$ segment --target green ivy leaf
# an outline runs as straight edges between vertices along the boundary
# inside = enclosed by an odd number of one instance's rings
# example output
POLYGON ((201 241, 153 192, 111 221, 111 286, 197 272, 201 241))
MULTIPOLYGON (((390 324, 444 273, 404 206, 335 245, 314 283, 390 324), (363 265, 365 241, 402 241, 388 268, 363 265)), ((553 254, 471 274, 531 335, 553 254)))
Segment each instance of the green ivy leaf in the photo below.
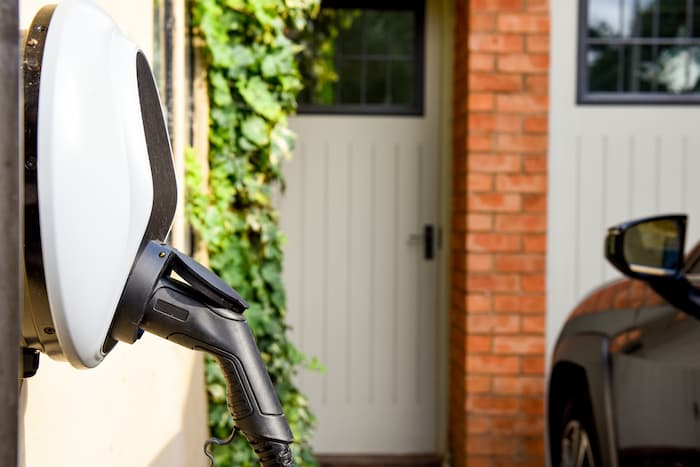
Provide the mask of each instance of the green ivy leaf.
POLYGON ((269 142, 269 137, 270 131, 264 119, 256 115, 254 115, 246 119, 243 123, 241 129, 243 136, 256 146, 266 146, 269 142))
MULTIPOLYGON (((287 128, 287 116, 296 110, 296 95, 301 89, 302 83, 295 56, 303 49, 302 45, 286 36, 289 30, 303 31, 310 15, 318 14, 320 0, 192 0, 193 29, 204 42, 207 61, 210 99, 209 162, 208 173, 198 163, 192 150, 186 152, 187 216, 195 232, 207 245, 211 268, 225 281, 238 290, 251 306, 246 315, 297 441, 292 447, 297 466, 317 466, 310 446, 315 420, 307 399, 294 384, 294 376, 304 367, 321 368, 316 360, 307 358, 287 339, 286 298, 281 277, 283 236, 278 227, 279 216, 271 204, 272 186, 283 185, 280 162, 292 156, 295 135, 287 128)), ((209 424, 212 435, 224 439, 234 426, 225 401, 226 384, 218 364, 208 357, 205 372, 209 405, 209 424)), ((213 451, 217 465, 258 466, 257 457, 241 436, 228 446, 215 447, 213 451)), ((332 76, 333 67, 324 63, 320 69, 327 76, 332 76)))
POLYGON ((259 76, 255 76, 247 81, 241 80, 238 84, 239 91, 244 100, 259 114, 272 121, 276 121, 280 119, 282 115, 282 108, 271 92, 267 83, 259 76))

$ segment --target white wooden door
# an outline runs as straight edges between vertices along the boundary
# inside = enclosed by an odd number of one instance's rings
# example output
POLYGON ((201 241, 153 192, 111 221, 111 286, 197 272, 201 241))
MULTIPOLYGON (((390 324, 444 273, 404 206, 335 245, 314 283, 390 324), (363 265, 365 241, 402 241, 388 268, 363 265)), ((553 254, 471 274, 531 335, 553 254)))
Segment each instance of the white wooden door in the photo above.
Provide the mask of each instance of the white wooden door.
POLYGON ((629 219, 663 213, 685 212, 690 216, 686 247, 691 248, 700 238, 700 185, 696 181, 700 168, 700 134, 698 130, 700 111, 697 105, 580 105, 576 103, 576 47, 579 13, 577 2, 551 2, 551 64, 549 162, 549 187, 547 277, 547 343, 551 352, 563 323, 578 301, 603 282, 621 276, 603 258, 603 240, 608 227, 629 219))
POLYGON ((439 248, 434 260, 425 260, 423 241, 419 237, 426 224, 439 228, 440 118, 440 1, 427 1, 426 14, 425 112, 423 116, 297 116, 289 124, 299 135, 294 160, 286 165, 287 190, 281 202, 282 227, 289 240, 285 252, 284 277, 288 295, 288 320, 293 328, 292 338, 307 355, 315 356, 328 368, 324 374, 305 372, 299 379, 319 420, 314 446, 318 453, 371 453, 398 454, 437 452, 438 380, 436 337, 438 331, 437 286, 439 248))

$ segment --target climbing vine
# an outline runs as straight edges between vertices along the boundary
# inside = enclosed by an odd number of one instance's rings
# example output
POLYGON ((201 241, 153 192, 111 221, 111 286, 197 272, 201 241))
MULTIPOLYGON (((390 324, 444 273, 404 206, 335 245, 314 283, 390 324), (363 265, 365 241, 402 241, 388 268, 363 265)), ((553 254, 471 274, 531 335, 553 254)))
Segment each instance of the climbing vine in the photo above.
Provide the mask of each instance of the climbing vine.
MULTIPOLYGON (((191 151, 187 155, 188 218, 196 233, 206 245, 211 268, 245 297, 251 307, 246 314, 295 436, 294 452, 298 465, 317 465, 309 445, 315 421, 306 397, 293 383, 293 377, 300 368, 311 364, 287 338, 285 295, 281 278, 283 236, 278 227, 278 214, 272 205, 271 196, 276 185, 283 184, 280 162, 291 156, 295 137, 287 127, 287 116, 296 109, 296 96, 303 87, 295 58, 302 48, 288 31, 303 31, 308 19, 318 13, 320 0, 191 0, 191 10, 195 34, 203 40, 207 63, 210 107, 209 153, 208 157, 209 173, 205 190, 202 170, 191 151)), ((212 434, 222 439, 232 431, 232 422, 226 406, 224 379, 215 361, 206 361, 206 379, 209 401, 209 423, 212 434)), ((257 466, 257 459, 245 441, 239 438, 233 445, 214 449, 217 466, 257 466)))

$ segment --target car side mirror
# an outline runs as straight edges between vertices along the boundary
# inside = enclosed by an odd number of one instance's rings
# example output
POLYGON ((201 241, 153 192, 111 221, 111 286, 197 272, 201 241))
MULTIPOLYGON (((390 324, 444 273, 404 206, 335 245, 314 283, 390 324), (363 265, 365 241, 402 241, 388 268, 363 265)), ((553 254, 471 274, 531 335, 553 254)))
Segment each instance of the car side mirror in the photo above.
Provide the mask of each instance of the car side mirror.
POLYGON ((630 221, 610 228, 605 241, 605 255, 609 262, 628 277, 642 280, 674 307, 700 319, 700 290, 688 281, 684 273, 684 249, 687 220, 687 215, 666 215, 630 221))
POLYGON ((687 215, 666 215, 641 219, 628 222, 612 227, 608 231, 605 244, 605 255, 609 262, 624 274, 630 277, 640 279, 648 279, 675 278, 679 276, 683 268, 683 261, 687 215))

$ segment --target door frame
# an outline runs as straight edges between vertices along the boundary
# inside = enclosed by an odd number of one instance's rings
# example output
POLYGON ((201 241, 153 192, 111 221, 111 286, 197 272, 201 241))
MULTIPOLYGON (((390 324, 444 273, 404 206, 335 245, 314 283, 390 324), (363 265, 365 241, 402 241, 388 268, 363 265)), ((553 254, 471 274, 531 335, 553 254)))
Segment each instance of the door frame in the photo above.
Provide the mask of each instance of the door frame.
POLYGON ((453 68, 455 47, 454 30, 458 19, 455 16, 455 0, 425 0, 438 3, 441 36, 440 79, 441 92, 440 119, 439 126, 440 132, 439 183, 439 215, 441 230, 440 240, 441 246, 438 251, 437 321, 437 342, 436 351, 438 376, 437 389, 437 438, 435 444, 439 453, 443 454, 443 462, 447 465, 449 458, 448 433, 449 429, 449 366, 450 344, 449 314, 450 310, 450 248, 453 178, 453 159, 452 144, 453 122, 453 68))

